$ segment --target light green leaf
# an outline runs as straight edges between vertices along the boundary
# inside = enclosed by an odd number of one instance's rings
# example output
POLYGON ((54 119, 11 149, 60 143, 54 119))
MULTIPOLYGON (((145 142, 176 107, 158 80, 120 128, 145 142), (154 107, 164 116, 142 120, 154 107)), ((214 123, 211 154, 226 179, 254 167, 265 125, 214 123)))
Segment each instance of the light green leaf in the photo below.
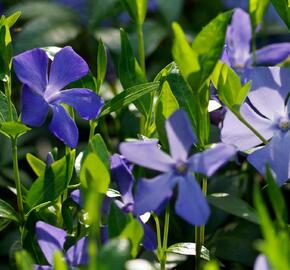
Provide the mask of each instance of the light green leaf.
MULTIPOLYGON (((10 119, 8 105, 8 99, 6 95, 1 91, 0 92, 0 122, 7 121, 11 120, 10 119)), ((12 108, 13 120, 16 121, 18 117, 17 114, 17 112, 13 104, 11 104, 12 108)))
POLYGON ((160 94, 156 103, 155 110, 155 123, 159 138, 162 144, 165 149, 168 149, 168 145, 167 140, 165 129, 165 122, 168 117, 176 110, 180 107, 176 99, 171 90, 169 83, 166 80, 162 85, 161 93, 160 94))
POLYGON ((9 138, 14 138, 14 139, 19 137, 26 133, 28 131, 32 129, 23 124, 19 122, 11 121, 8 122, 0 122, 0 132, 9 138))
POLYGON ((215 193, 217 194, 212 194, 208 196, 207 197, 209 203, 214 206, 226 212, 239 217, 247 220, 254 223, 259 224, 259 221, 256 213, 254 209, 244 201, 238 198, 226 193, 215 193))
POLYGON ((131 221, 129 222, 121 233, 120 236, 122 238, 126 238, 130 240, 131 244, 131 254, 134 259, 138 254, 140 243, 143 237, 144 232, 143 229, 142 225, 136 220, 135 219, 131 219, 131 221))
POLYGON ((146 16, 147 8, 147 0, 122 0, 122 2, 128 11, 130 15, 136 24, 143 24, 144 21, 146 16))
POLYGON ((37 176, 39 176, 45 171, 46 167, 46 166, 45 162, 44 162, 33 155, 29 153, 27 153, 26 158, 27 161, 34 172, 37 176))
POLYGON ((159 85, 158 81, 154 83, 148 83, 134 86, 127 89, 122 92, 114 97, 113 99, 107 102, 106 102, 100 115, 100 117, 104 116, 110 113, 121 109, 128 106, 128 105, 132 103, 141 97, 157 90, 159 86, 159 85))
MULTIPOLYGON (((252 27, 255 32, 257 26, 262 22, 263 18, 264 15, 270 2, 270 0, 249 0, 249 10, 251 21, 252 27)), ((285 0, 281 0, 283 1, 285 0)))
POLYGON ((216 67, 212 76, 212 81, 214 85, 218 92, 218 95, 221 101, 231 110, 235 112, 238 112, 241 106, 245 100, 251 87, 251 81, 247 82, 243 87, 239 77, 234 70, 230 68, 226 63, 219 62, 216 67))
POLYGON ((34 269, 34 265, 33 261, 30 256, 25 250, 21 250, 21 251, 16 252, 16 261, 17 269, 20 270, 32 270, 34 269))
POLYGON ((110 182, 110 175, 108 170, 106 166, 96 153, 89 153, 84 159, 82 163, 82 165, 80 173, 80 178, 82 183, 84 187, 89 188, 94 190, 95 192, 104 194, 107 192, 110 182))
POLYGON ((9 204, 3 200, 0 199, 0 219, 3 219, 10 220, 18 222, 18 215, 14 208, 9 204))
POLYGON ((205 265, 203 270, 218 270, 220 269, 218 263, 214 261, 211 261, 209 262, 205 265))
POLYGON ((0 59, 0 80, 4 81, 7 80, 7 76, 9 76, 11 68, 12 62, 12 41, 10 33, 10 29, 7 20, 5 16, 2 16, 0 20, 0 52, 1 50, 0 59))
POLYGON ((7 23, 9 28, 11 28, 18 20, 21 15, 21 13, 22 12, 18 11, 12 14, 8 17, 7 18, 7 23))
POLYGON ((54 261, 53 270, 66 270, 68 269, 65 259, 64 259, 61 251, 55 251, 54 255, 53 258, 54 256, 54 261))
POLYGON ((68 154, 59 160, 52 163, 50 167, 46 168, 46 169, 37 179, 32 185, 28 192, 26 199, 26 204, 30 207, 28 208, 33 208, 41 204, 48 202, 53 201, 59 197, 66 189, 72 177, 75 157, 75 149, 68 154))

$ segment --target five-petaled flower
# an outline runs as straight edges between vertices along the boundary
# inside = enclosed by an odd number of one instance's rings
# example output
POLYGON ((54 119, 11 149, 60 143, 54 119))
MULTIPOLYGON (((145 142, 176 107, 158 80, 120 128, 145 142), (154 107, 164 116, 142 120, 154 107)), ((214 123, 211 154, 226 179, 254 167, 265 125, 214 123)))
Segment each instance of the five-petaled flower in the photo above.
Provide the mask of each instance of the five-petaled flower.
MULTIPOLYGON (((42 221, 38 221, 36 224, 36 229, 37 241, 49 265, 35 265, 35 270, 48 270, 53 269, 54 261, 54 255, 56 251, 64 252, 64 246, 66 239, 67 235, 66 231, 46 223, 42 221)), ((68 265, 70 266, 69 269, 74 266, 85 265, 88 261, 88 251, 87 249, 88 245, 88 241, 86 237, 84 237, 79 240, 65 252, 65 258, 68 265)))
POLYGON ((212 148, 200 153, 188 157, 188 153, 191 147, 197 141, 186 113, 182 110, 176 110, 166 122, 166 130, 171 152, 171 156, 165 153, 158 148, 156 142, 149 141, 125 142, 120 145, 120 151, 129 161, 148 168, 163 172, 164 173, 151 180, 145 179, 141 179, 137 188, 135 199, 134 211, 137 216, 147 212, 159 210, 172 196, 174 187, 178 184, 178 197, 175 206, 176 213, 188 222, 194 225, 201 225, 206 223, 210 212, 209 207, 200 187, 195 178, 194 172, 202 174, 209 177, 221 166, 234 156, 236 152, 235 147, 221 143, 212 148))
MULTIPOLYGON (((289 104, 284 105, 289 92, 290 74, 290 70, 287 68, 271 67, 260 67, 246 71, 246 80, 252 80, 252 87, 247 100, 241 107, 240 112, 247 122, 251 125, 267 140, 271 139, 276 132, 284 133, 288 131, 290 127, 289 113, 290 109, 289 104)), ((242 123, 237 118, 232 112, 227 111, 223 124, 223 127, 221 133, 221 138, 224 143, 233 144, 237 146, 241 150, 247 150, 262 143, 262 141, 249 129, 242 123)))
POLYGON ((69 47, 65 47, 56 54, 51 64, 48 76, 49 60, 45 51, 41 49, 34 49, 20 54, 13 58, 13 63, 14 69, 19 80, 23 83, 22 96, 22 122, 30 126, 35 127, 43 125, 50 107, 53 112, 52 120, 49 126, 50 131, 67 145, 72 148, 76 148, 78 140, 78 130, 76 125, 68 113, 60 103, 64 103, 74 108, 83 119, 90 120, 96 118, 100 112, 104 103, 102 99, 95 93, 89 89, 81 88, 77 88, 62 90, 68 84, 81 78, 87 74, 89 70, 88 66, 84 60, 69 47))

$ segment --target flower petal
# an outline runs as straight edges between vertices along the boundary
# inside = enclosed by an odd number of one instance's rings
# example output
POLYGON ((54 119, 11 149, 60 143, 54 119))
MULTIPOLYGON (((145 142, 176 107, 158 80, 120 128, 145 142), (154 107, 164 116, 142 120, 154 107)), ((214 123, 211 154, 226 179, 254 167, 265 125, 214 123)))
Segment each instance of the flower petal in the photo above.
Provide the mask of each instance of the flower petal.
POLYGON ((261 174, 265 175, 266 171, 266 164, 269 164, 275 178, 276 178, 277 182, 280 186, 284 184, 290 177, 290 156, 289 151, 284 151, 290 147, 290 134, 284 134, 280 132, 276 134, 272 139, 269 144, 248 156, 248 162, 254 166, 261 174))
POLYGON ((37 93, 29 88, 27 85, 23 85, 22 91, 21 104, 21 119, 24 124, 35 127, 42 126, 45 121, 46 117, 48 113, 49 107, 47 103, 42 96, 37 93))
POLYGON ((49 129, 53 134, 67 145, 72 148, 76 148, 78 141, 78 130, 76 125, 69 115, 68 113, 62 106, 58 105, 51 105, 51 107, 53 111, 53 115, 51 123, 49 125, 49 129))
POLYGON ((52 63, 50 72, 49 83, 47 91, 49 91, 49 95, 55 92, 57 92, 70 83, 79 79, 83 77, 88 73, 89 69, 87 63, 69 46, 65 47, 56 54, 52 63))
MULTIPOLYGON (((256 64, 258 65, 271 66, 275 65, 281 62, 287 58, 290 54, 290 43, 278 43, 276 44, 272 44, 264 47, 256 51, 256 64)), ((252 57, 251 57, 247 64, 247 65, 251 65, 252 63, 252 57)))
POLYGON ((70 196, 73 201, 77 203, 80 207, 83 207, 83 198, 82 198, 80 189, 78 189, 74 190, 73 192, 71 192, 70 196))
POLYGON ((207 202, 194 176, 187 174, 187 177, 179 178, 178 191, 178 197, 175 206, 176 213, 185 220, 191 224, 199 226, 206 224, 210 213, 210 210, 207 202))
POLYGON ((146 250, 151 251, 155 250, 157 246, 157 242, 156 235, 155 231, 148 225, 141 222, 142 225, 144 230, 144 236, 142 242, 143 245, 146 250))
MULTIPOLYGON (((241 122, 237 118, 232 112, 228 111, 227 112, 223 123, 223 127, 221 131, 221 138, 222 142, 235 145, 238 149, 242 151, 247 150, 262 143, 262 141, 249 129, 241 122)), ((240 111, 243 117, 266 139, 270 139, 278 128, 269 120, 258 115, 249 105, 245 103, 242 106, 240 111)))
POLYGON ((209 177, 213 175, 216 171, 217 170, 231 159, 233 158, 237 151, 235 147, 227 144, 220 143, 209 149, 205 151, 194 155, 189 159, 190 169, 194 172, 200 173, 204 175, 209 177))
POLYGON ((77 266, 86 264, 88 261, 88 250, 87 252, 88 244, 88 239, 85 237, 84 237, 77 241, 75 245, 71 246, 67 251, 66 253, 66 257, 70 265, 71 264, 73 266, 77 266))
POLYGON ((148 141, 139 141, 135 142, 126 142, 120 144, 120 151, 123 156, 128 160, 133 163, 137 164, 144 167, 163 172, 171 171, 174 164, 174 162, 171 157, 166 154, 159 149, 156 142, 148 141))
POLYGON ((235 66, 244 66, 246 62, 250 56, 250 52, 251 30, 251 26, 249 14, 239 8, 237 8, 234 13, 232 17, 231 28, 231 35, 232 41, 231 39, 232 47, 234 48, 231 49, 232 53, 233 61, 234 59, 235 66))
POLYGON ((134 200, 132 192, 134 178, 132 173, 126 165, 121 155, 115 154, 111 156, 110 160, 111 164, 110 166, 111 178, 112 182, 116 183, 117 187, 120 192, 122 196, 122 200, 125 206, 126 207, 127 207, 134 204, 134 200))
POLYGON ((18 55, 13 58, 13 64, 15 72, 18 78, 22 83, 27 85, 37 93, 41 94, 45 91, 47 84, 48 77, 47 73, 48 63, 48 59, 47 55, 45 51, 41 49, 32 49, 34 50, 27 51, 18 55))
POLYGON ((154 212, 158 211, 160 206, 162 206, 163 202, 172 196, 172 190, 178 179, 168 172, 167 174, 162 174, 159 176, 152 179, 140 179, 138 183, 135 199, 134 213, 137 217, 147 212, 155 211, 154 212))
POLYGON ((96 118, 99 114, 104 104, 104 102, 102 98, 98 95, 92 91, 88 89, 79 88, 75 88, 73 89, 65 90, 58 93, 55 97, 54 101, 57 102, 62 102, 72 107, 78 112, 80 116, 86 120, 90 120, 96 118))
POLYGON ((51 270, 54 268, 52 266, 44 265, 33 265, 33 269, 36 270, 51 270))
POLYGON ((50 265, 53 265, 54 259, 54 253, 58 250, 63 251, 63 247, 66 239, 67 233, 63 230, 41 221, 36 222, 36 227, 37 241, 45 257, 50 265))
POLYGON ((193 144, 196 142, 196 138, 191 127, 191 124, 186 113, 182 110, 177 110, 167 119, 166 124, 166 129, 172 157, 175 161, 179 160, 186 161, 188 154, 188 152, 193 144))
POLYGON ((256 259, 254 266, 254 270, 270 270, 270 266, 269 265, 267 259, 265 255, 260 254, 256 259))

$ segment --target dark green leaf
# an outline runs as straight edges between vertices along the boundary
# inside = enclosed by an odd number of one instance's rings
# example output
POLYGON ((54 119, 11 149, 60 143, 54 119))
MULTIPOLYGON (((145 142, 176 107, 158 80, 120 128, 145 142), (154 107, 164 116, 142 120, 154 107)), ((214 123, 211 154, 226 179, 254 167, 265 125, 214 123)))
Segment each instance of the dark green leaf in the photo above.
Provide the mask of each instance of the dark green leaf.
POLYGON ((100 38, 98 46, 97 66, 97 79, 100 86, 103 82, 104 81, 107 69, 107 56, 106 49, 102 40, 100 38))
POLYGON ((128 240, 122 239, 116 239, 112 240, 102 248, 98 254, 98 269, 101 270, 124 270, 124 266, 127 260, 129 259, 130 255, 130 244, 128 240))
POLYGON ((0 132, 9 138, 17 138, 21 136, 31 129, 25 125, 19 122, 11 121, 7 122, 0 122, 0 132))
POLYGON ((143 24, 144 21, 146 16, 147 8, 147 0, 122 0, 122 2, 128 11, 130 15, 136 24, 143 24))
MULTIPOLYGON (((6 95, 1 91, 0 92, 0 122, 7 121, 11 120, 10 119, 8 105, 8 99, 6 95)), ((15 120, 16 122, 18 115, 17 117, 17 112, 13 104, 11 104, 12 108, 13 120, 15 120)))
MULTIPOLYGON (((194 243, 188 242, 184 242, 182 243, 177 243, 171 246, 167 249, 167 252, 171 252, 183 255, 196 256, 196 244, 194 243)), ((201 250, 201 258, 202 258, 209 261, 210 259, 210 254, 208 249, 203 246, 201 250)))
POLYGON ((287 0, 271 0, 272 3, 278 13, 284 22, 287 26, 290 31, 290 13, 289 0, 287 3, 287 0))
POLYGON ((209 203, 214 206, 225 211, 226 212, 231 214, 242 218, 254 223, 259 224, 259 221, 254 209, 251 207, 244 201, 240 199, 229 194, 223 193, 215 193, 217 194, 212 194, 208 196, 207 197, 209 203))
POLYGON ((159 83, 147 83, 145 84, 137 85, 129 88, 125 90, 116 96, 111 100, 105 103, 105 105, 100 115, 101 116, 103 116, 115 111, 122 109, 123 107, 127 107, 130 104, 138 99, 144 95, 148 94, 157 90, 159 86, 159 83))
POLYGON ((29 153, 27 153, 26 158, 27 161, 34 172, 37 176, 39 176, 44 172, 46 168, 46 164, 44 162, 33 155, 29 153))
POLYGON ((113 203, 110 208, 110 210, 108 218, 108 224, 109 238, 113 238, 119 236, 129 222, 130 221, 128 215, 127 215, 119 208, 113 203))
POLYGON ((18 222, 18 215, 14 208, 6 202, 5 201, 0 199, 0 219, 3 219, 10 220, 18 222))
POLYGON ((75 151, 73 150, 68 154, 59 160, 58 160, 51 164, 51 166, 44 171, 37 179, 32 185, 27 195, 26 199, 26 203, 29 208, 33 208, 41 204, 46 202, 53 201, 59 197, 63 193, 67 187, 71 179, 73 173, 73 169, 75 157, 75 151))

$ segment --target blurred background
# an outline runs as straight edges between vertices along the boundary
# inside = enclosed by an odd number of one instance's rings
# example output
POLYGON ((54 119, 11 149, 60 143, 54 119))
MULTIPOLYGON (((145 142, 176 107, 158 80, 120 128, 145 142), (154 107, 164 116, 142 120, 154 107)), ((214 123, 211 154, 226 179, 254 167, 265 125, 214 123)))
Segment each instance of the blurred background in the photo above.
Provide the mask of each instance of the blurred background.
MULTIPOLYGON (((97 54, 98 40, 102 39, 107 47, 108 61, 106 80, 101 89, 101 94, 105 99, 109 99, 122 90, 117 73, 118 59, 120 52, 120 44, 119 29, 123 28, 129 33, 131 44, 137 56, 137 38, 134 24, 122 5, 120 0, 30 0, 0 0, 0 14, 9 15, 16 11, 22 11, 22 16, 12 30, 14 55, 33 48, 53 46, 61 47, 67 45, 72 46, 89 64, 92 74, 96 75, 97 54)), ((149 80, 153 80, 159 71, 172 61, 171 51, 172 45, 171 23, 176 20, 181 24, 190 40, 212 19, 220 12, 237 7, 247 10, 247 0, 148 0, 148 10, 144 30, 147 75, 149 80)), ((207 239, 207 245, 214 254, 226 262, 226 269, 250 269, 257 254, 253 245, 253 239, 259 238, 260 234, 258 226, 243 220, 234 219, 220 210, 214 209, 206 233, 211 236, 207 239)), ((19 141, 19 151, 21 171, 21 178, 25 186, 29 187, 35 177, 28 167, 25 158, 26 153, 30 152, 45 160, 47 153, 55 146, 64 147, 48 131, 47 124, 50 120, 48 119, 45 126, 35 129, 19 141)), ((119 142, 128 137, 135 137, 139 130, 138 114, 134 111, 124 109, 116 115, 111 115, 102 120, 98 128, 112 153, 116 152, 119 142)), ((225 176, 223 172, 212 179, 209 190, 217 192, 221 191, 245 197, 251 202, 251 176, 242 173, 235 166, 229 174, 225 176)), ((271 5, 270 5, 258 35, 258 47, 271 43, 281 42, 290 40, 285 26, 271 5)), ((0 187, 10 187, 14 186, 9 141, 0 136, 0 187)), ((9 255, 13 249, 18 247, 14 242, 18 235, 17 231, 12 225, 0 233, 0 270, 8 269, 9 255)), ((177 218, 172 220, 175 234, 170 236, 171 241, 178 242, 193 240, 194 236, 194 230, 181 220, 177 218)), ((88 123, 77 118, 80 134, 79 150, 84 148, 89 132, 88 123)), ((13 86, 13 101, 19 109, 21 86, 14 76, 13 86)), ((0 188, 0 197, 15 203, 11 189, 0 188)), ((186 263, 179 269, 186 269, 186 263)))

